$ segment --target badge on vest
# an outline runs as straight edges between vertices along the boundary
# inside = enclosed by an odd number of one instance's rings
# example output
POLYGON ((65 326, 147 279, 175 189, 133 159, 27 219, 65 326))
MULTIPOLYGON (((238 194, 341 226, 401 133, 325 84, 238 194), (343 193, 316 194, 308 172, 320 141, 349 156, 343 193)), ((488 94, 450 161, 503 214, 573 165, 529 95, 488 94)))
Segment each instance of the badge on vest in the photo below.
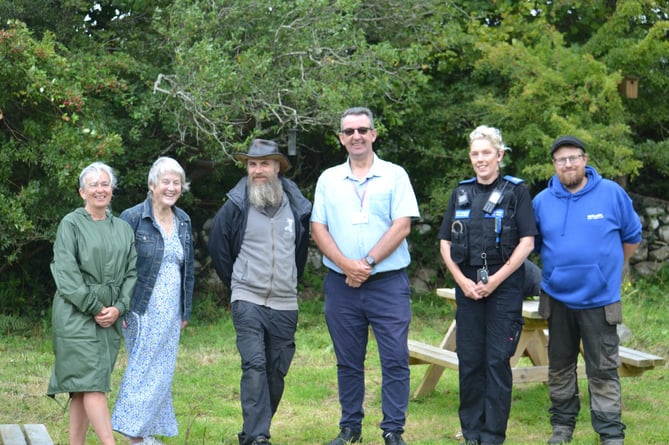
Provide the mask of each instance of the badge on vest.
POLYGON ((488 218, 503 219, 505 214, 505 209, 501 208, 499 209, 495 209, 493 212, 484 214, 484 218, 488 218))
POLYGON ((471 210, 469 209, 456 209, 454 217, 454 219, 468 219, 470 218, 471 210))

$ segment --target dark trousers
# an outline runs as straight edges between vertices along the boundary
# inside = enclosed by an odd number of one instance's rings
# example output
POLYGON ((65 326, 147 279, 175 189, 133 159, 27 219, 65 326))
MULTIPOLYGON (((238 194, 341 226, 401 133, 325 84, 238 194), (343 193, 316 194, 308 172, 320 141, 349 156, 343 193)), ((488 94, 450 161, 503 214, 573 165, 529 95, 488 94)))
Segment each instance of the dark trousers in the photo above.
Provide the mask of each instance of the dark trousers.
POLYGON ((577 377, 577 361, 582 341, 589 390, 592 426, 602 439, 623 439, 625 426, 621 421, 621 389, 617 369, 620 363, 619 354, 619 338, 617 333, 616 324, 611 324, 607 321, 605 307, 582 310, 573 310, 554 298, 550 298, 550 315, 548 319, 549 333, 549 368, 548 383, 551 405, 549 410, 552 425, 562 425, 574 428, 580 407, 577 377))
POLYGON ((239 436, 240 445, 251 444, 257 436, 270 437, 270 424, 280 402, 284 389, 284 379, 288 372, 295 350, 295 337, 298 315, 298 311, 279 311, 244 301, 235 301, 232 305, 232 316, 237 338, 237 347, 241 357, 242 376, 240 386, 240 392, 243 417, 243 428, 239 436))
MULTIPOLYGON (((465 439, 494 444, 504 443, 511 404, 513 376, 509 360, 514 354, 523 325, 522 310, 523 295, 522 290, 524 271, 521 267, 509 277, 489 296, 481 300, 473 300, 465 297, 461 289, 456 286, 456 321, 457 325, 456 340, 459 368, 460 401, 459 414, 462 431, 465 439)), ((475 279, 476 275, 476 267, 462 266, 463 273, 475 279)))
POLYGON ((347 286, 344 275, 329 271, 324 282, 325 298, 325 318, 332 339, 337 360, 338 389, 342 413, 339 426, 360 430, 364 416, 363 405, 365 390, 364 370, 368 339, 368 330, 370 325, 377 343, 382 371, 382 403, 383 419, 379 427, 386 432, 403 432, 408 404, 410 388, 409 354, 407 342, 411 315, 409 284, 407 273, 403 270, 364 283, 359 289, 347 286))

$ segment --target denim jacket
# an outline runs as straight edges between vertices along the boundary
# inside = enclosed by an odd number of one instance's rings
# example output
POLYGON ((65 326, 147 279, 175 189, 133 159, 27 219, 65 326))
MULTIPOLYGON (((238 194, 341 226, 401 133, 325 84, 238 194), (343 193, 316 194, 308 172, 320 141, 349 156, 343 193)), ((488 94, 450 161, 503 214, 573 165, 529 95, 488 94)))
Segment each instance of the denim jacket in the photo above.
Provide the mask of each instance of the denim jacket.
MULTIPOLYGON (((135 233, 135 245, 137 252, 137 274, 138 278, 130 304, 130 310, 137 313, 142 314, 146 311, 158 274, 163 257, 164 245, 163 239, 157 224, 154 220, 150 195, 145 201, 121 212, 120 218, 129 223, 135 233)), ((176 216, 178 233, 184 252, 184 260, 181 273, 181 312, 183 321, 189 321, 192 308, 192 299, 194 284, 194 255, 191 220, 187 213, 175 206, 173 210, 176 216)))

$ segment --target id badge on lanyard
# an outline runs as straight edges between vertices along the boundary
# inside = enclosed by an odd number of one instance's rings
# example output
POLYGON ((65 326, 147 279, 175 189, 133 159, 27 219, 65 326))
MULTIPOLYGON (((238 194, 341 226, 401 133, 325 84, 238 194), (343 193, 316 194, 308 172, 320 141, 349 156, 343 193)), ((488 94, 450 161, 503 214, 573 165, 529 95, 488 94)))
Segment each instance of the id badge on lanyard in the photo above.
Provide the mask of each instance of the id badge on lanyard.
POLYGON ((360 211, 356 212, 353 212, 352 217, 352 225, 363 224, 369 224, 369 213, 363 210, 363 206, 367 190, 368 183, 368 179, 365 183, 364 190, 361 197, 354 183, 352 183, 354 191, 360 202, 360 211))
POLYGON ((369 221, 369 216, 368 212, 361 211, 359 212, 354 212, 352 215, 352 224, 356 225, 357 224, 367 224, 369 221))

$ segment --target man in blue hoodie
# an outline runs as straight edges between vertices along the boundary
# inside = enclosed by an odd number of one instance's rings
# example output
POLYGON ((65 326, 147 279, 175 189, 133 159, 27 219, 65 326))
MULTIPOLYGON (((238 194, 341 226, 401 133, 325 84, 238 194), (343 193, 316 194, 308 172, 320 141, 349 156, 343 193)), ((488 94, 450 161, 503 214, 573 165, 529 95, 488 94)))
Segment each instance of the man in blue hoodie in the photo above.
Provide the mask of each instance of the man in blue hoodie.
POLYGON ((598 434, 602 445, 623 445, 625 425, 621 422, 621 391, 617 369, 619 365, 619 340, 616 329, 617 324, 622 322, 620 291, 624 266, 641 241, 641 223, 626 192, 615 182, 602 178, 595 169, 587 165, 588 158, 584 143, 575 136, 562 136, 553 143, 551 153, 556 173, 548 182, 548 187, 534 198, 533 203, 539 235, 534 246, 541 254, 543 266, 540 311, 548 321, 550 336, 548 351, 549 359, 548 385, 551 402, 550 412, 553 434, 547 444, 570 443, 580 407, 576 371, 579 350, 582 341, 589 387, 592 426, 598 434))

